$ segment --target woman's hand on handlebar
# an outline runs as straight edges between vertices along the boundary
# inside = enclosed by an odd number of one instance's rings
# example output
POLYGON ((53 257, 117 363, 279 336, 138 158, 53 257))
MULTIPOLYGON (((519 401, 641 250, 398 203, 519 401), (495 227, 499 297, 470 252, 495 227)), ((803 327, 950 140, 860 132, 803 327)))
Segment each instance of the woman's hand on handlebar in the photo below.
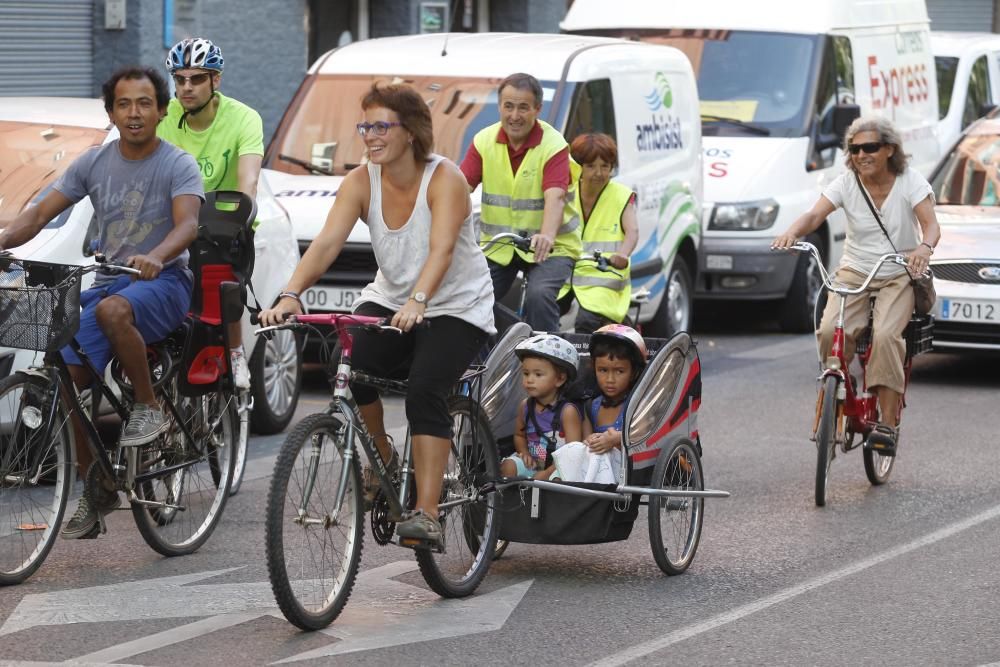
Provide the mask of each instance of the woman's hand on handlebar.
POLYGON ((271 326, 282 324, 289 315, 297 315, 303 312, 300 302, 293 297, 285 296, 280 299, 272 308, 262 310, 259 315, 259 321, 262 327, 271 326))
POLYGON ((423 322, 426 304, 420 303, 410 298, 398 312, 394 314, 391 320, 390 325, 398 328, 404 332, 408 332, 415 326, 423 322))
POLYGON ((772 241, 771 246, 772 249, 788 249, 794 246, 800 239, 795 235, 787 232, 778 236, 772 241))
POLYGON ((929 248, 922 244, 917 246, 914 250, 907 254, 907 268, 914 277, 918 276, 928 269, 931 252, 929 248))

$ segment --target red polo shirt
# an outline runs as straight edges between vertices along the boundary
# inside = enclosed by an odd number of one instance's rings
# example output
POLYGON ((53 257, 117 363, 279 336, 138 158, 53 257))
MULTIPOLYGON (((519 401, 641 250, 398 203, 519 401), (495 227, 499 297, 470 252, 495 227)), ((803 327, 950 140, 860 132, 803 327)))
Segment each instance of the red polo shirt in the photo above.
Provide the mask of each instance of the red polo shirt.
MULTIPOLYGON (((570 181, 569 158, 569 149, 567 147, 552 156, 546 163, 543 169, 542 190, 554 188, 568 189, 570 181)), ((541 144, 543 133, 541 126, 536 122, 526 140, 519 149, 514 149, 509 143, 508 137, 502 127, 498 131, 496 141, 507 145, 508 154, 513 172, 515 176, 528 150, 541 144)), ((482 157, 472 142, 460 166, 470 186, 474 188, 481 183, 483 167, 482 157)))

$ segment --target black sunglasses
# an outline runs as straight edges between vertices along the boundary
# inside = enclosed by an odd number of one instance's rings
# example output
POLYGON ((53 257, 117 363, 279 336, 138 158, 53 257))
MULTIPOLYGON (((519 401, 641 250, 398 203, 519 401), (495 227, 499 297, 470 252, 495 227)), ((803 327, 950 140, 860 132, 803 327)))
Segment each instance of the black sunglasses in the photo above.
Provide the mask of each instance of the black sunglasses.
POLYGON ((873 154, 879 151, 885 144, 884 142, 866 142, 868 143, 854 144, 849 144, 848 146, 849 154, 856 155, 861 151, 867 154, 873 154))

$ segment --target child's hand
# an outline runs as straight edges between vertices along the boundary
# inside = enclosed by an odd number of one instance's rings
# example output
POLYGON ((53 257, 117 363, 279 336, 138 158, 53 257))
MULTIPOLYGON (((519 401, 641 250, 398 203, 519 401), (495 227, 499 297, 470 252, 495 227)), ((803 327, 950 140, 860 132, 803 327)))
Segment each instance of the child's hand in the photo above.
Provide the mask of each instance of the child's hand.
POLYGON ((603 454, 615 448, 620 441, 620 432, 613 428, 601 433, 596 433, 589 437, 586 443, 589 447, 590 451, 596 454, 603 454))
POLYGON ((537 464, 535 459, 527 452, 523 452, 518 454, 521 459, 524 463, 528 470, 533 470, 537 464))

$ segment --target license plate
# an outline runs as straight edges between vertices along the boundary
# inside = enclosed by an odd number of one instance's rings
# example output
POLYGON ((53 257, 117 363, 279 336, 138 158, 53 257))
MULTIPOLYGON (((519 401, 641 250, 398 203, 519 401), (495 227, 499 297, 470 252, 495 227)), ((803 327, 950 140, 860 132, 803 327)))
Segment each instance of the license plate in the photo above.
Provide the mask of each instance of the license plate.
POLYGON ((352 288, 317 286, 306 290, 303 295, 303 303, 311 310, 341 312, 350 312, 354 303, 360 296, 361 288, 352 288))
POLYGON ((726 255, 706 255, 706 269, 729 270, 733 268, 733 257, 726 255))
POLYGON ((1000 303, 988 301, 957 299, 946 299, 941 300, 940 320, 989 323, 1000 322, 1000 303))

